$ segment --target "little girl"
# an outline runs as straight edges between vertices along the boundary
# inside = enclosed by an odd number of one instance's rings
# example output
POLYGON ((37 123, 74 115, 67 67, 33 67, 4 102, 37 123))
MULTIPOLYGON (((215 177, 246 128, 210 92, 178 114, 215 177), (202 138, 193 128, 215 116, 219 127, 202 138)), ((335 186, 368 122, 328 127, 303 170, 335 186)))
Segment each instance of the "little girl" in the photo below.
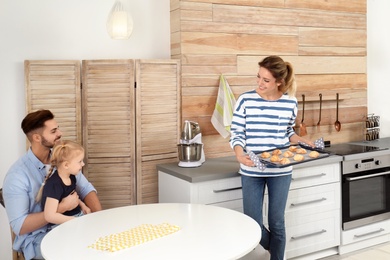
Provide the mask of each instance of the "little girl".
POLYGON ((77 143, 70 141, 62 141, 53 148, 51 156, 51 167, 37 195, 36 200, 37 202, 41 201, 42 207, 44 210, 44 218, 50 223, 56 225, 61 224, 69 220, 81 215, 90 213, 92 211, 79 199, 79 205, 75 208, 62 214, 57 212, 58 206, 62 199, 75 192, 76 186, 76 175, 81 171, 84 164, 83 160, 84 158, 84 148, 77 143))

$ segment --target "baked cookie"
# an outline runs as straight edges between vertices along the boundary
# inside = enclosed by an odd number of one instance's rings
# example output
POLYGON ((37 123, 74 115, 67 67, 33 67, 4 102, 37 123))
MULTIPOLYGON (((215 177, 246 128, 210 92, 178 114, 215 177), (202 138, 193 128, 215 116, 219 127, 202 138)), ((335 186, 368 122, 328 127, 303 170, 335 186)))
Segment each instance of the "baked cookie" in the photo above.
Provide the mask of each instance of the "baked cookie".
POLYGON ((279 162, 280 160, 279 156, 277 155, 273 155, 270 159, 271 162, 279 162))
POLYGON ((288 150, 283 153, 283 157, 290 158, 288 157, 293 157, 294 155, 294 153, 288 150))
POLYGON ((309 154, 309 157, 314 158, 318 158, 319 156, 319 152, 315 151, 311 151, 309 154))
POLYGON ((293 159, 295 160, 293 161, 303 161, 304 160, 304 156, 301 154, 296 154, 293 159))
POLYGON ((280 164, 285 165, 290 163, 290 160, 287 158, 283 158, 280 160, 280 164))
POLYGON ((265 152, 261 153, 260 157, 261 155, 261 158, 266 159, 271 157, 271 154, 268 152, 265 152))
POLYGON ((290 146, 288 150, 292 152, 296 152, 297 148, 297 146, 290 146))
POLYGON ((302 148, 297 148, 296 151, 297 154, 306 154, 307 153, 306 149, 302 148))

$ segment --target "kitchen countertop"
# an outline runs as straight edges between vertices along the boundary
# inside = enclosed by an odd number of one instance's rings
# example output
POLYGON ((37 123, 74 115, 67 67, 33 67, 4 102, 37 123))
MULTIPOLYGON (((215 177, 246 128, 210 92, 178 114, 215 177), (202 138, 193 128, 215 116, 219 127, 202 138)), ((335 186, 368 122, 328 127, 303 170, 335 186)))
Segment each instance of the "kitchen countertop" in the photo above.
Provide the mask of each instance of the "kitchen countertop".
MULTIPOLYGON (((156 165, 158 170, 179 178, 192 183, 214 180, 232 177, 241 176, 238 172, 239 168, 239 164, 237 161, 235 156, 231 156, 227 157, 224 157, 207 159, 200 167, 188 168, 178 166, 178 163, 173 163, 156 165)), ((292 166, 296 169, 307 167, 324 165, 342 161, 342 156, 331 155, 331 156, 324 158, 303 163, 292 166)))
POLYGON ((363 145, 367 145, 382 148, 386 148, 390 149, 390 137, 385 137, 387 138, 381 138, 376 140, 370 141, 355 142, 351 142, 351 144, 363 145))
MULTIPOLYGON (((190 168, 179 167, 177 163, 161 164, 156 166, 158 170, 179 178, 192 183, 214 180, 232 177, 240 176, 238 172, 239 168, 239 164, 234 156, 228 156, 230 157, 211 158, 206 160, 200 167, 190 168)), ((324 165, 342 161, 343 156, 331 155, 332 156, 299 164, 292 166, 296 169, 308 167, 324 165)), ((390 148, 390 137, 386 137, 371 141, 354 142, 350 142, 351 144, 364 145, 368 145, 383 148, 390 148)))

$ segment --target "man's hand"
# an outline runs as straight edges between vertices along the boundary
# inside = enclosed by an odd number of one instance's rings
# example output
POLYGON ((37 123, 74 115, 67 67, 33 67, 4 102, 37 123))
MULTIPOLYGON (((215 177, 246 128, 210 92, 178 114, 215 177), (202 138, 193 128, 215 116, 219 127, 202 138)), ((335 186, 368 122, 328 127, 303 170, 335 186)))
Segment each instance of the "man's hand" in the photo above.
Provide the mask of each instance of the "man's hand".
POLYGON ((91 209, 88 207, 87 207, 85 203, 84 203, 80 200, 79 199, 79 204, 83 213, 85 214, 89 214, 91 213, 91 209))
POLYGON ((79 203, 79 197, 77 193, 77 192, 74 191, 73 193, 62 199, 58 206, 58 211, 56 212, 63 213, 69 211, 77 207, 79 203))

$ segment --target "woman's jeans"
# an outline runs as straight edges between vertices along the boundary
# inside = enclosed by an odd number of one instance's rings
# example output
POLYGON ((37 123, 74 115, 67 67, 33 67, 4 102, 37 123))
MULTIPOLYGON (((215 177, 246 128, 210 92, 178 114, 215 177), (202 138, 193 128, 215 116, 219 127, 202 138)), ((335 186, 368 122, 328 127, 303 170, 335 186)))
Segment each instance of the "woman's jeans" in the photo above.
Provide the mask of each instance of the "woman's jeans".
POLYGON ((270 251, 271 256, 271 260, 283 260, 284 256, 286 241, 285 226, 284 215, 291 179, 291 175, 272 177, 252 177, 241 175, 242 184, 243 200, 244 213, 256 220, 260 226, 262 231, 262 235, 260 243, 265 249, 270 251), (267 186, 268 194, 268 209, 268 217, 269 231, 263 224, 263 207, 265 188, 267 186))

